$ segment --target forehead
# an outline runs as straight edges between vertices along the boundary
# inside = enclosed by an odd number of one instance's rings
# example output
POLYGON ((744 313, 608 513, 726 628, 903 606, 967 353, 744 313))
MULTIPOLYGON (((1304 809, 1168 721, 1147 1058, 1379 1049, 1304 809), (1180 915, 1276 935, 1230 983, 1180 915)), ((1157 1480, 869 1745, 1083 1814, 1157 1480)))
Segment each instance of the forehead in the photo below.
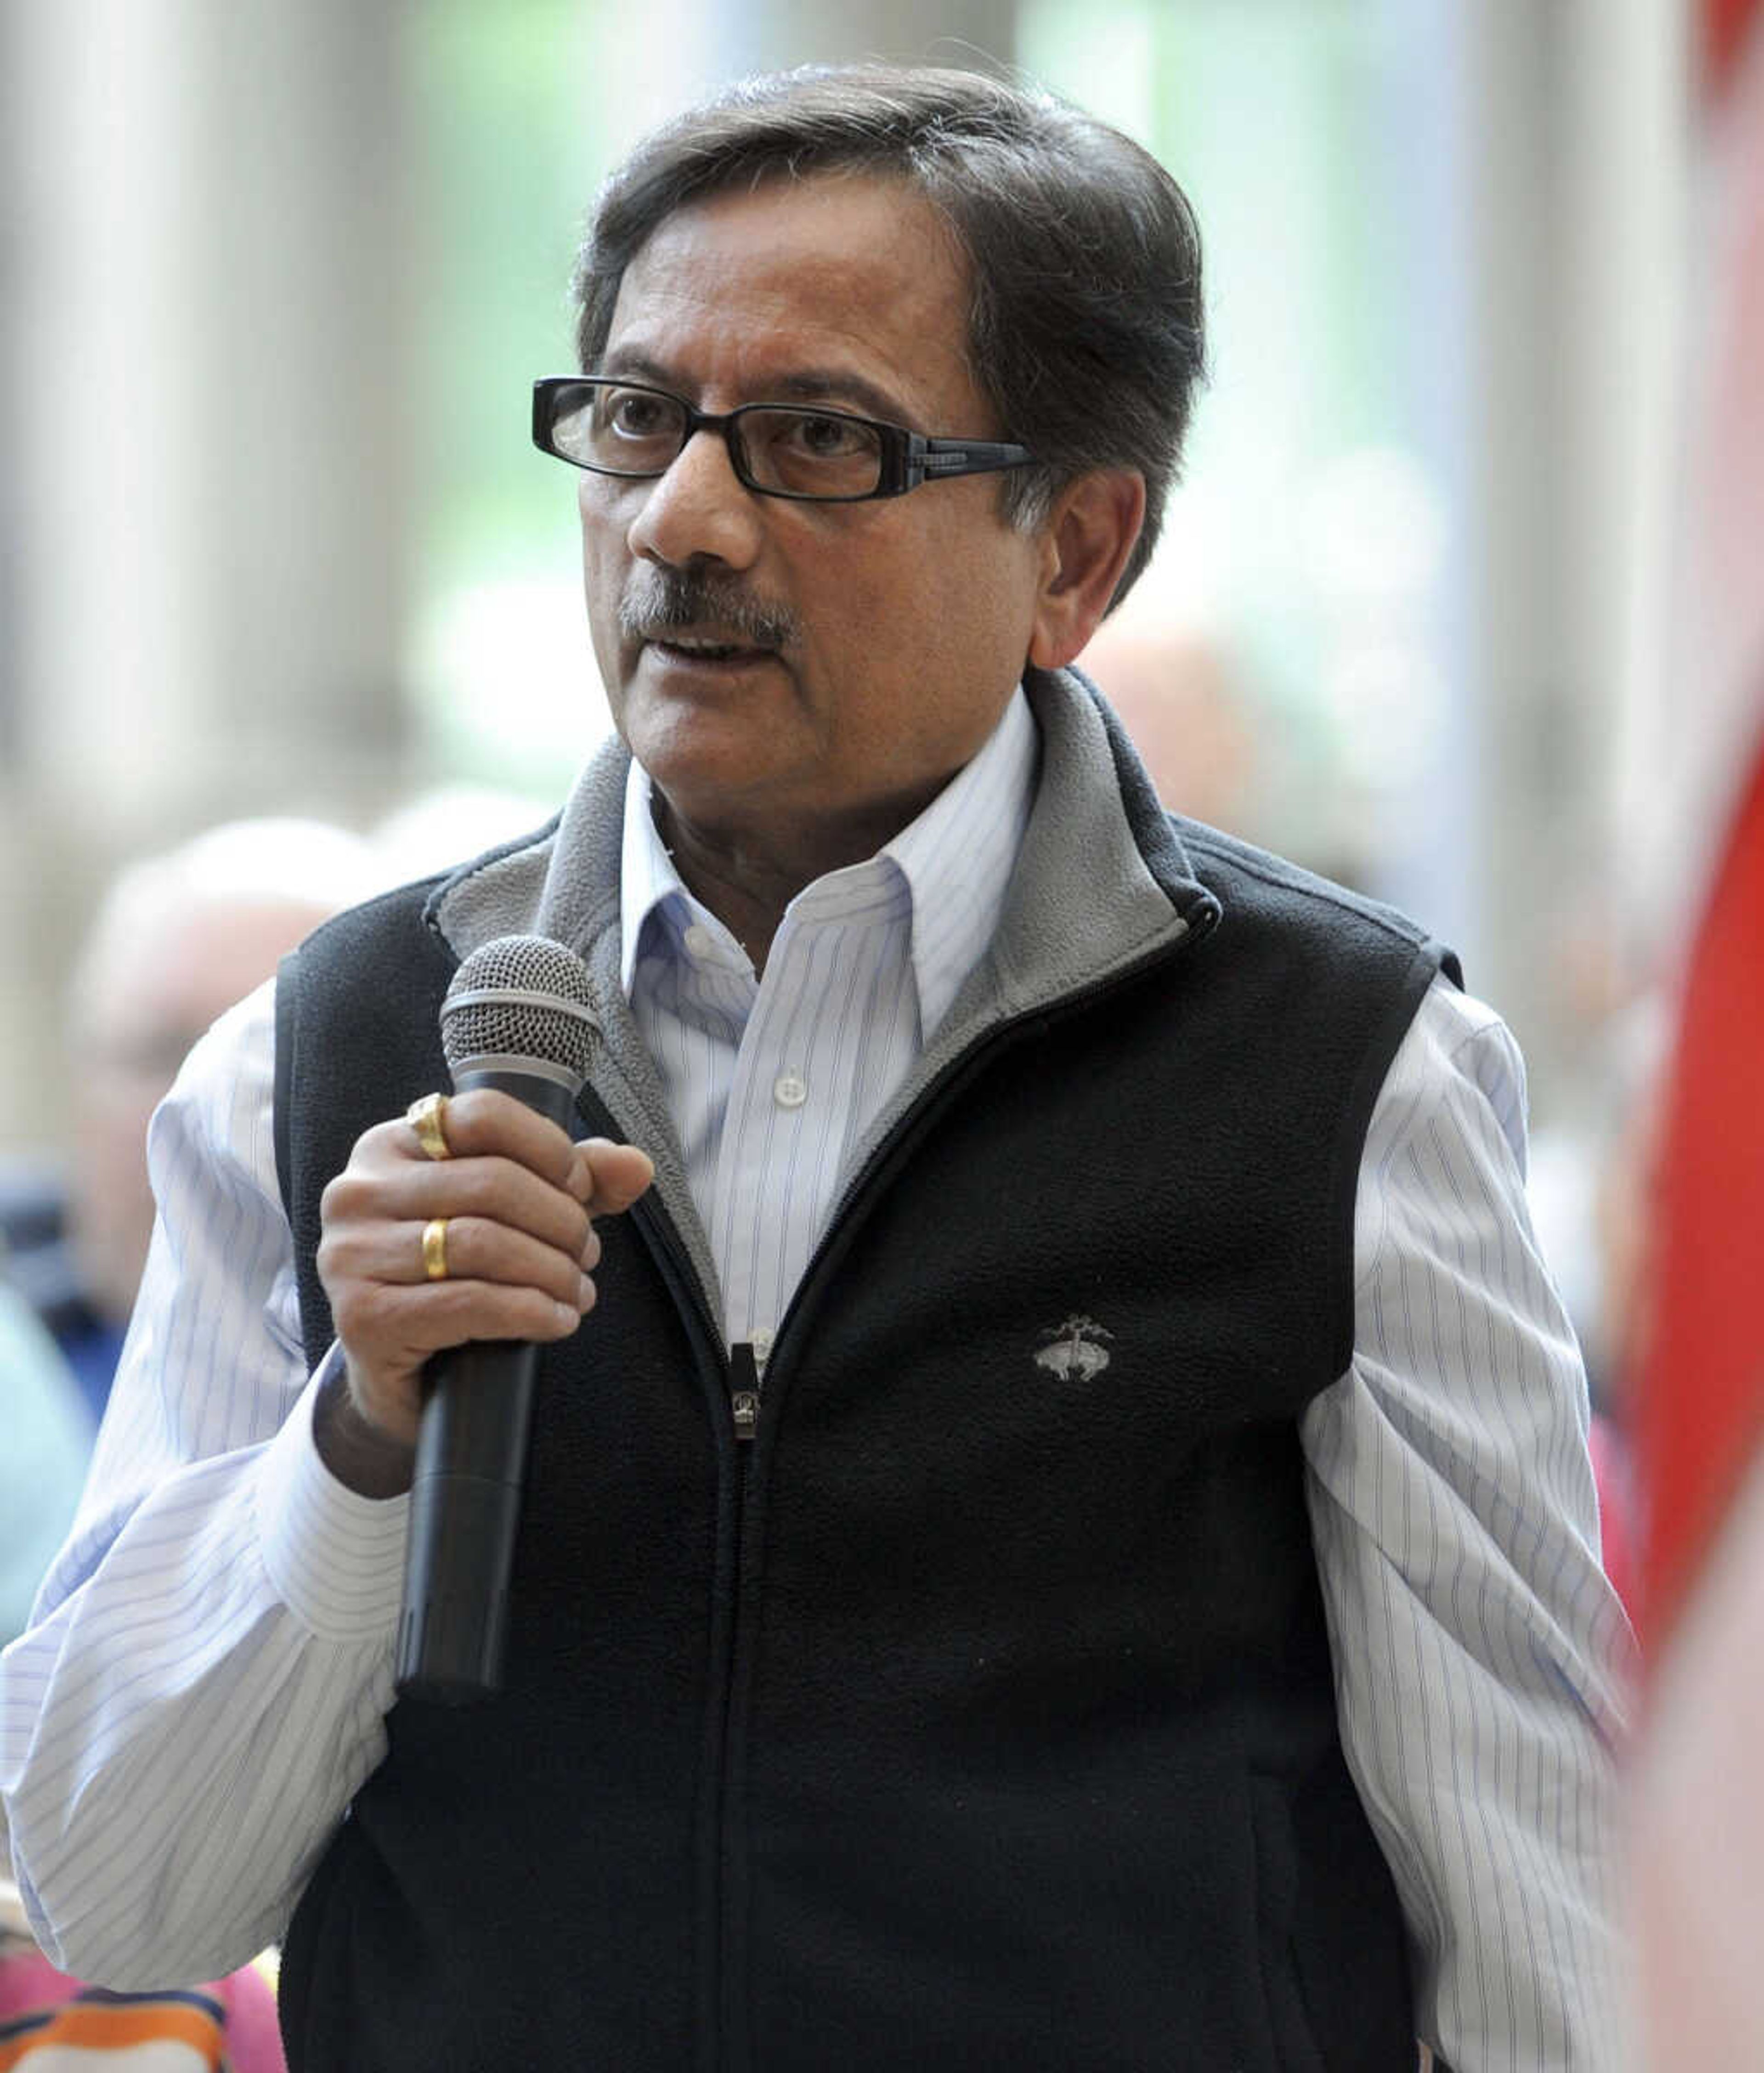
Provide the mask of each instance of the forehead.
POLYGON ((666 217, 632 261, 622 280, 601 365, 608 372, 648 372, 717 402, 748 401, 787 383, 793 393, 847 394, 859 404, 888 402, 911 420, 962 410, 971 421, 980 402, 968 361, 969 274, 964 258, 945 220, 918 190, 902 179, 833 174, 704 196, 666 217))

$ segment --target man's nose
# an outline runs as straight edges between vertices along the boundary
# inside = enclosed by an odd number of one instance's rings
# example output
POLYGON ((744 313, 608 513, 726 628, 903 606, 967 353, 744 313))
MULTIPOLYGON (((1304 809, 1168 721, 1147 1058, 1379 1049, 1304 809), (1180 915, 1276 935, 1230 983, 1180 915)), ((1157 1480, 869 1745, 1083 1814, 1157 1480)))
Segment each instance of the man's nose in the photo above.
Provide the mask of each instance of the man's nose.
POLYGON ((629 529, 627 541, 638 558, 681 567, 697 559, 711 558, 738 569, 748 567, 757 552, 764 526, 756 498, 736 476, 725 439, 716 432, 701 429, 692 435, 665 473, 651 483, 629 529))

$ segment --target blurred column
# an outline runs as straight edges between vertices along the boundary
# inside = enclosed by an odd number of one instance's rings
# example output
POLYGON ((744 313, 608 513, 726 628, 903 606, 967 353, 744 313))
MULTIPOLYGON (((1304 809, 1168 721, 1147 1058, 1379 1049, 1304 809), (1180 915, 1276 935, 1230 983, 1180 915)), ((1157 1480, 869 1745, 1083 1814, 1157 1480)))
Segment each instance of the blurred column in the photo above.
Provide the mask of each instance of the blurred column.
MULTIPOLYGON (((1572 533, 1580 545, 1566 596, 1575 641, 1585 660, 1586 732, 1597 743, 1605 788, 1600 805, 1605 827, 1629 778, 1638 707, 1654 703, 1668 646, 1667 614, 1681 534, 1680 394, 1688 310, 1686 295, 1692 106, 1692 27, 1677 0, 1575 0, 1576 60, 1568 68, 1576 146, 1565 196, 1573 230, 1572 262, 1563 285, 1568 348, 1578 373, 1568 416, 1572 533)), ((1632 831, 1611 829, 1627 847, 1632 831)))
POLYGON ((21 298, 14 392, 24 398, 12 452, 19 480, 21 763, 39 785, 76 793, 103 814, 273 778, 278 786, 323 772, 343 741, 382 756, 396 733, 402 220, 394 0, 89 0, 80 7, 16 10, 11 185, 21 298))
MULTIPOLYGON (((0 962, 44 993, 60 982, 68 934, 117 852, 223 816, 281 804, 335 811, 377 793, 399 750, 404 229, 398 52, 400 0, 7 0, 5 19, 6 387, 8 733, 0 866, 12 896, 0 916, 0 962)), ((52 1060, 14 1057, 1 1042, 0 1147, 43 1129, 52 1060)))
POLYGON ((1468 390, 1471 507, 1467 641, 1476 694, 1480 822, 1465 862, 1477 879, 1485 926, 1475 987, 1499 1004, 1538 1068, 1542 981, 1536 963, 1555 873, 1564 865, 1562 778, 1580 735, 1565 633, 1565 391, 1572 375, 1564 355, 1560 292, 1567 248, 1562 187, 1567 10, 1501 0, 1467 12, 1463 27, 1469 171, 1466 190, 1472 289, 1468 390))
POLYGON ((1685 84, 1680 10, 1664 0, 1568 0, 1560 7, 1496 0, 1463 12, 1471 167, 1468 192, 1472 249, 1471 461, 1477 523, 1469 637, 1481 699, 1482 826, 1478 854, 1489 958, 1475 982, 1508 1012, 1534 1061, 1539 1085, 1568 1093, 1585 1072, 1567 966, 1586 953, 1609 879, 1610 818, 1626 697, 1654 637, 1667 542, 1665 482, 1685 84))

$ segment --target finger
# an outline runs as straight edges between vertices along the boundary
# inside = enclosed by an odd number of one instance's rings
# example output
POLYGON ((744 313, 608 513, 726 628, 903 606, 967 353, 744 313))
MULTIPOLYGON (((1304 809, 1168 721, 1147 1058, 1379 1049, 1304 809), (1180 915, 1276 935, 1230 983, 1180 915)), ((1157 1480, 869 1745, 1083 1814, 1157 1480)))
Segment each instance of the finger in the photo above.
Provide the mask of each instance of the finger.
POLYGON ((565 1130, 506 1093, 494 1089, 478 1088, 447 1097, 444 1130, 451 1158, 447 1161, 428 1161, 414 1127, 401 1118, 393 1127, 401 1156, 440 1165, 486 1156, 505 1158, 527 1167, 555 1187, 567 1188, 575 1163, 573 1144, 565 1130))
POLYGON ((499 1283, 451 1279, 419 1285, 365 1283, 350 1284, 344 1304, 334 1311, 338 1334, 351 1356, 377 1373, 413 1373, 436 1353, 471 1341, 505 1340, 551 1343, 575 1332, 584 1313, 573 1302, 562 1302, 539 1289, 499 1283))
MULTIPOLYGON (((583 1310, 592 1299, 579 1249, 575 1254, 552 1247, 510 1227, 469 1215, 446 1218, 443 1250, 449 1280, 475 1280, 532 1288, 583 1310)), ((346 1228, 324 1240, 324 1269, 334 1280, 346 1276, 380 1283, 412 1284, 429 1281, 422 1250, 426 1222, 386 1222, 346 1228)))
POLYGON ((579 1259, 587 1243, 588 1214, 575 1194, 546 1181, 530 1169, 505 1158, 485 1156, 435 1162, 397 1160, 389 1164, 349 1168, 327 1187, 321 1211, 327 1229, 349 1224, 423 1223, 435 1218, 476 1218, 521 1233, 573 1259, 579 1259))
POLYGON ((586 1205, 594 1214, 623 1213, 648 1189, 653 1179, 654 1167, 648 1155, 633 1145, 615 1144, 602 1137, 584 1140, 576 1147, 579 1160, 587 1175, 586 1205))

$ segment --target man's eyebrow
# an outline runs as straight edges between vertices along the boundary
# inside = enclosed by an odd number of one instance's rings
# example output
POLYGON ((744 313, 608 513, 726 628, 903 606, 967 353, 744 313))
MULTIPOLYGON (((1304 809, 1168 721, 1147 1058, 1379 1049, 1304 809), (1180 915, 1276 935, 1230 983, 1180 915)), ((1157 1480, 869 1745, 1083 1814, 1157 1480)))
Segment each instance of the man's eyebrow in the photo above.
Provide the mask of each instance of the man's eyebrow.
POLYGON ((600 356, 588 373, 596 376, 616 377, 644 382, 672 389, 675 388, 675 379, 668 369, 645 353, 620 348, 600 356))
POLYGON ((852 406, 863 413, 913 430, 918 429, 897 398, 848 369, 811 368, 796 370, 773 385, 776 399, 823 402, 838 406, 852 406))
MULTIPOLYGON (((747 402, 809 402, 847 409, 915 431, 921 429, 896 396, 847 369, 811 367, 795 369, 763 385, 747 402)), ((616 348, 603 357, 592 371, 596 373, 647 383, 681 394, 684 386, 677 373, 644 352, 616 348)))

